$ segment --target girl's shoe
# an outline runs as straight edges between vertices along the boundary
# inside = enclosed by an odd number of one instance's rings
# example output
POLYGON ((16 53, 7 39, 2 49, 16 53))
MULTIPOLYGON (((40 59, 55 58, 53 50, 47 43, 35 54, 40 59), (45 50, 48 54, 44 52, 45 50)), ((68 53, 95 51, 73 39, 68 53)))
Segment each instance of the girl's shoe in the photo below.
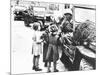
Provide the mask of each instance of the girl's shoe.
POLYGON ((48 70, 47 73, 51 72, 51 70, 48 70))
POLYGON ((42 69, 36 68, 35 67, 35 71, 42 71, 42 69))
POLYGON ((32 69, 35 70, 36 68, 37 67, 33 66, 32 69))
POLYGON ((54 72, 59 72, 59 70, 55 69, 54 72))

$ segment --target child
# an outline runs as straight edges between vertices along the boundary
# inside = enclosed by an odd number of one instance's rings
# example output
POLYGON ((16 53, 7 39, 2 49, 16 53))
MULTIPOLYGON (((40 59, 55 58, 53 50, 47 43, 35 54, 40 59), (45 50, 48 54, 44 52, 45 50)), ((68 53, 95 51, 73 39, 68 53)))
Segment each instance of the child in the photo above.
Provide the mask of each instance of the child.
POLYGON ((58 72, 58 70, 56 68, 56 63, 59 57, 57 43, 58 38, 57 33, 57 29, 56 25, 53 25, 49 28, 51 29, 51 33, 49 35, 49 42, 47 54, 46 59, 48 62, 48 72, 51 72, 50 68, 51 66, 51 62, 52 54, 51 54, 53 51, 53 60, 54 72, 58 72))
POLYGON ((37 22, 35 22, 33 26, 34 32, 33 41, 32 52, 34 56, 33 59, 33 68, 32 69, 36 71, 41 71, 41 69, 39 69, 39 58, 42 51, 42 41, 41 37, 42 33, 40 31, 40 24, 37 22))
POLYGON ((49 33, 49 29, 47 28, 43 34, 42 36, 43 42, 43 57, 44 67, 47 67, 46 54, 47 54, 48 46, 48 41, 49 33))

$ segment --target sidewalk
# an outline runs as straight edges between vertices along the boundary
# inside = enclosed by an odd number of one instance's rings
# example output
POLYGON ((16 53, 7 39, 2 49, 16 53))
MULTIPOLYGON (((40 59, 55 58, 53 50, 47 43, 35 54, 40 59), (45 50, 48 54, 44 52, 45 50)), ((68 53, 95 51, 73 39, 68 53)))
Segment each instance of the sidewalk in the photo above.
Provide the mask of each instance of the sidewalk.
MULTIPOLYGON (((37 72, 33 70, 32 69, 33 64, 32 63, 33 59, 33 55, 31 54, 32 52, 32 37, 33 31, 29 28, 27 28, 25 27, 23 22, 21 21, 13 21, 12 24, 12 40, 11 38, 12 45, 11 50, 12 48, 11 52, 12 50, 11 58, 12 56, 11 60, 11 64, 12 74, 21 74, 25 73, 23 74, 32 73, 38 73, 47 72, 47 68, 45 66, 44 68, 43 57, 41 54, 40 59, 39 65, 42 70, 41 72, 39 71, 37 72)), ((57 65, 57 69, 60 71, 67 71, 64 66, 60 60, 58 60, 57 65)), ((53 73, 53 64, 52 62, 51 70, 53 73)))

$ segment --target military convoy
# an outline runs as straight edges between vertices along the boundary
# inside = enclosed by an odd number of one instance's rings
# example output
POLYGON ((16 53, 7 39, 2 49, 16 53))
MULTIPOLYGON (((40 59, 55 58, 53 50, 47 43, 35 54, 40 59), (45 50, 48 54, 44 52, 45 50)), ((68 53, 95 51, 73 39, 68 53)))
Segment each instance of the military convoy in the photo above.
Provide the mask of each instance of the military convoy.
POLYGON ((25 25, 25 26, 30 27, 30 23, 35 23, 33 22, 41 21, 43 25, 46 25, 47 21, 48 22, 52 21, 51 20, 50 16, 44 16, 44 14, 39 15, 39 13, 42 13, 37 11, 36 11, 32 9, 25 9, 25 7, 22 8, 22 6, 20 10, 19 8, 14 10, 14 20, 17 21, 24 21, 25 25), (24 9, 23 10, 23 8, 24 8, 24 9), (46 22, 46 23, 45 23, 45 22, 46 22))

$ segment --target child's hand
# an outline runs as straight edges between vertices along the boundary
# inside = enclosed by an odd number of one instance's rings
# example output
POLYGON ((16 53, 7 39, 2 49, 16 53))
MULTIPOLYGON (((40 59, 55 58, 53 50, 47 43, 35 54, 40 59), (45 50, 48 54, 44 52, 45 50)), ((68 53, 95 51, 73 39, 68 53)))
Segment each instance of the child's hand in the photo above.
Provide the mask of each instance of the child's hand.
POLYGON ((45 44, 48 42, 44 41, 45 44))

